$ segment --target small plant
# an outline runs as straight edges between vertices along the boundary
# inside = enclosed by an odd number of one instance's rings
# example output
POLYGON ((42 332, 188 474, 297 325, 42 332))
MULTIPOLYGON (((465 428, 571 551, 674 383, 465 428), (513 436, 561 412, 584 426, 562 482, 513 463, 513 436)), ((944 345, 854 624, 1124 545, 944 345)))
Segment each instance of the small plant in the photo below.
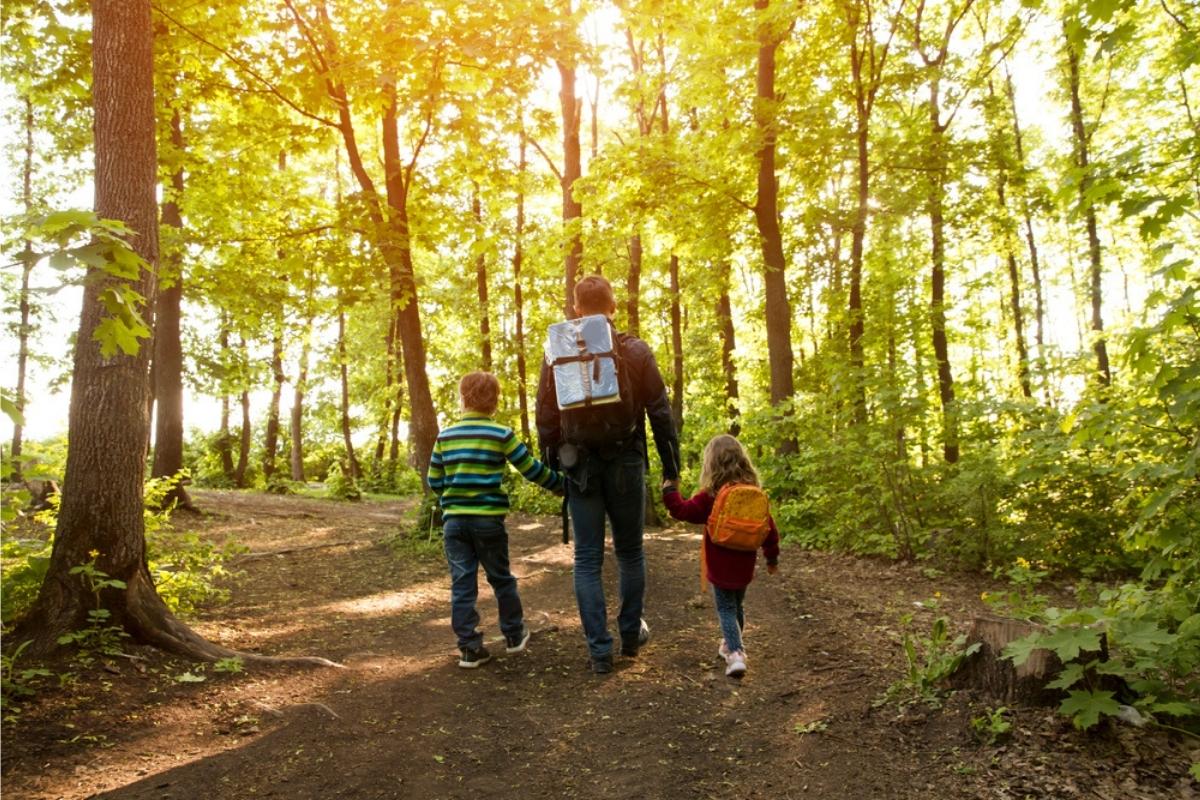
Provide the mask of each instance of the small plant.
MULTIPOLYGON (((928 638, 914 635, 907 630, 912 621, 911 615, 906 615, 901 619, 906 628, 902 644, 906 662, 906 671, 904 676, 890 686, 879 704, 895 700, 903 707, 920 701, 933 708, 939 707, 941 703, 941 688, 945 682, 967 658, 980 648, 979 642, 966 647, 966 636, 961 634, 953 639, 949 638, 948 619, 942 615, 934 619, 928 638)), ((931 601, 925 605, 936 607, 936 601, 931 601)))
POLYGON ((100 553, 94 550, 89 552, 89 561, 70 569, 68 574, 80 576, 85 586, 95 599, 96 607, 88 611, 88 626, 64 634, 56 640, 61 645, 74 645, 78 650, 76 661, 85 666, 91 663, 96 652, 106 655, 117 655, 121 653, 120 640, 129 636, 119 627, 109 624, 112 612, 102 607, 100 593, 106 589, 125 589, 126 585, 124 581, 112 578, 96 567, 95 562, 100 553))
POLYGON ((46 669, 30 667, 18 670, 16 665, 25 649, 30 645, 32 641, 24 641, 9 655, 0 655, 0 715, 6 723, 16 722, 19 718, 19 711, 13 703, 20 698, 33 696, 36 692, 32 686, 40 677, 51 677, 53 673, 46 669))
POLYGON ((335 462, 330 467, 325 482, 325 494, 331 498, 355 502, 361 500, 362 492, 354 479, 346 474, 339 464, 335 462))
POLYGON ((806 723, 796 723, 793 731, 799 735, 804 735, 822 732, 828 729, 828 722, 823 719, 819 719, 806 723))
POLYGON ((1002 706, 993 710, 987 711, 982 716, 972 718, 970 724, 972 732, 979 741, 989 746, 993 746, 1007 738, 1011 732, 1012 724, 1007 718, 1009 710, 1002 706))
POLYGON ((218 660, 212 664, 213 672, 232 674, 241 674, 244 670, 244 663, 242 658, 238 657, 231 657, 218 660))

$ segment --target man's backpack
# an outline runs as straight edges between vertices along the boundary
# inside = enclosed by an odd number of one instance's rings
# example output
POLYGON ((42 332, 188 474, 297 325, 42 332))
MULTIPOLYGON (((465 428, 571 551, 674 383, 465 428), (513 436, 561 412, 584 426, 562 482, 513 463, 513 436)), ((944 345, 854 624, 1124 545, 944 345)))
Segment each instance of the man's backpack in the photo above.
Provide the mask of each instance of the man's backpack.
POLYGON ((624 367, 623 350, 625 337, 615 333, 604 315, 591 315, 550 325, 545 348, 547 361, 552 369, 563 441, 599 451, 619 449, 635 434, 638 418, 631 380, 624 367))
POLYGON ((757 551, 769 535, 770 525, 769 498, 759 486, 733 483, 722 487, 716 497, 707 524, 707 534, 714 544, 734 550, 747 551, 757 551))

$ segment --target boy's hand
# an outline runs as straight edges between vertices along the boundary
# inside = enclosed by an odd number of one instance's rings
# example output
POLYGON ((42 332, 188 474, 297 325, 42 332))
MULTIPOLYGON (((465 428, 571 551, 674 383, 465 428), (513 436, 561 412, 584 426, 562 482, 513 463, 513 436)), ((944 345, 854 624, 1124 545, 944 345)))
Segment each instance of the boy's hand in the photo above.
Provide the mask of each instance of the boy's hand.
POLYGON ((769 575, 773 575, 777 574, 778 570, 778 563, 769 563, 767 566, 767 571, 769 575))

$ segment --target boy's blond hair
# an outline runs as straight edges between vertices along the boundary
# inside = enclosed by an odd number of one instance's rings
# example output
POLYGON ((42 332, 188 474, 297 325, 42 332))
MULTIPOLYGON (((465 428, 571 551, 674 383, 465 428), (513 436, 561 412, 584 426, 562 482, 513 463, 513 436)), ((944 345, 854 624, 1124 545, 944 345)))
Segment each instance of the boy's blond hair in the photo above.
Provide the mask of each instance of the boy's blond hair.
POLYGON ((464 410, 492 415, 498 406, 500 389, 498 380, 492 373, 484 371, 476 371, 465 375, 460 379, 459 390, 461 404, 464 410))
POLYGON ((760 485, 760 478, 743 445, 733 435, 721 434, 710 440, 703 451, 702 466, 699 481, 699 489, 715 496, 723 486, 733 483, 760 485))

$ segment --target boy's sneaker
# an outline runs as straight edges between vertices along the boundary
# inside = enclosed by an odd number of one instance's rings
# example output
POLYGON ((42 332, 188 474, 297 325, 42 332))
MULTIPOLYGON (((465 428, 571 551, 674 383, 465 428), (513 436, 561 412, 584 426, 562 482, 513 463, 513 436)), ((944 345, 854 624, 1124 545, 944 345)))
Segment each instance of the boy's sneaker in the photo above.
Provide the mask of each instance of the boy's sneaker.
POLYGON ((738 650, 730 653, 726 658, 727 667, 725 673, 727 677, 740 678, 746 673, 746 663, 744 651, 738 650))
POLYGON ((460 659, 458 663, 458 667, 470 669, 477 668, 490 660, 491 656, 485 646, 481 645, 476 648, 460 647, 460 659))
POLYGON ((591 659, 591 669, 593 673, 598 675, 611 673, 613 670, 613 662, 611 654, 604 656, 591 659))
POLYGON ((523 627, 517 634, 511 635, 506 635, 505 639, 506 643, 506 654, 512 654, 524 651, 531 635, 527 627, 523 627))
POLYGON ((637 657, 640 647, 645 645, 650 640, 650 630, 648 625, 644 619, 641 619, 638 634, 634 637, 628 637, 622 636, 621 655, 629 657, 637 657))

